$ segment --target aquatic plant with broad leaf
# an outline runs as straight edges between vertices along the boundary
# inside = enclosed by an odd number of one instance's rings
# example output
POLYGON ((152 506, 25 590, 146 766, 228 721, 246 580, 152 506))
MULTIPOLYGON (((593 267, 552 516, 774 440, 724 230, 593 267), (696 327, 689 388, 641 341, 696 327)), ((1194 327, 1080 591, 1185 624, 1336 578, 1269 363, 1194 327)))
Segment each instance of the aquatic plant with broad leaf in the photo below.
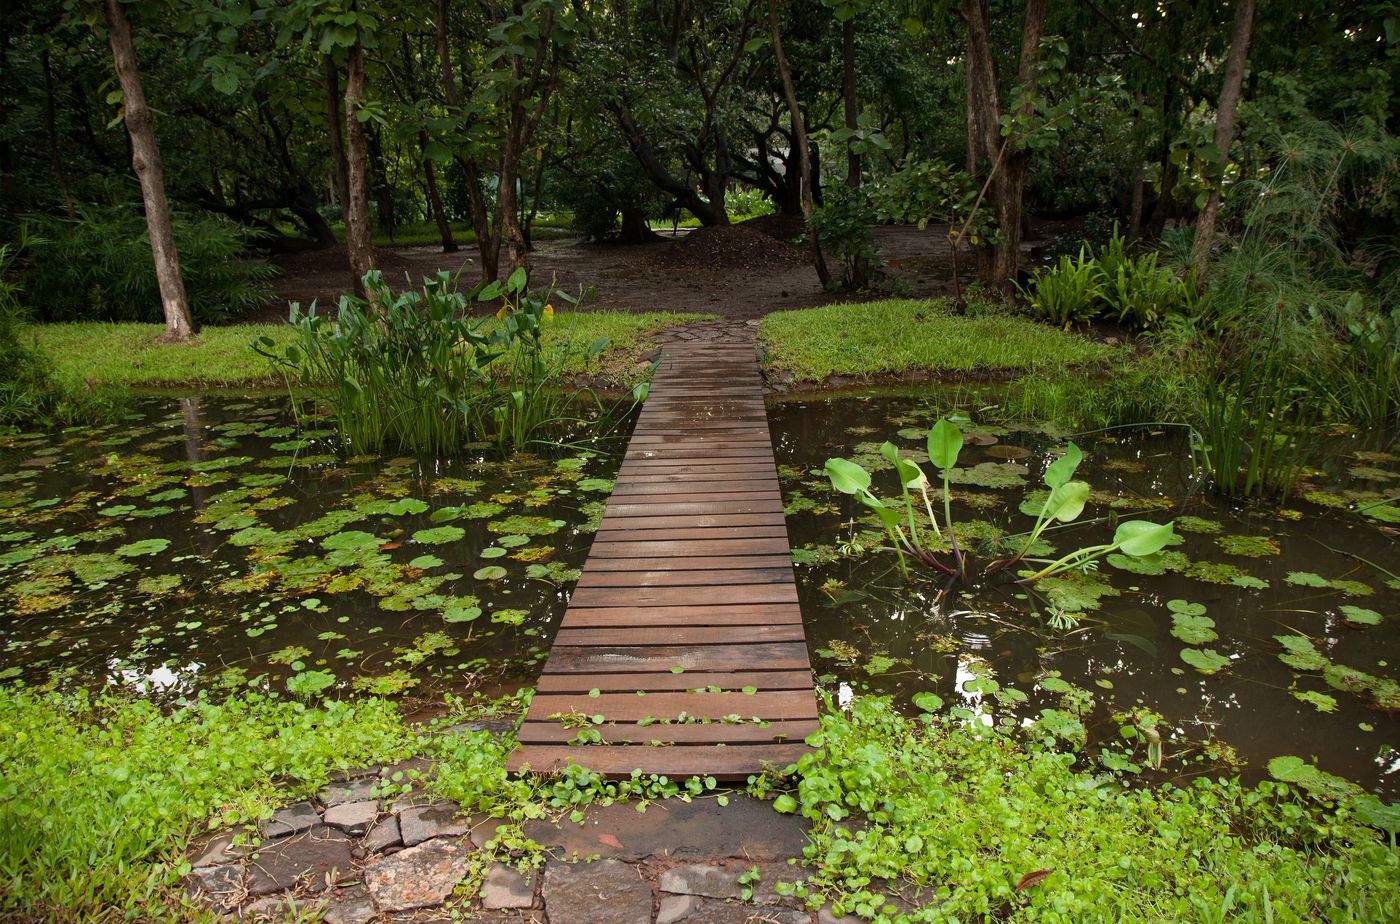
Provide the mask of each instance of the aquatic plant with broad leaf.
MULTIPOLYGON (((900 457, 896 446, 886 441, 880 448, 880 454, 894 465, 902 490, 899 502, 884 500, 871 491, 872 477, 864 467, 849 459, 829 458, 824 467, 834 489, 852 496, 874 513, 898 556, 902 573, 908 578, 910 558, 964 580, 968 578, 967 552, 959 540, 951 509, 953 473, 965 439, 959 427, 945 417, 930 429, 926 442, 930 463, 939 470, 942 480, 943 523, 940 527, 929 492, 929 480, 917 463, 900 457), (928 529, 921 530, 918 515, 919 507, 928 520, 928 529), (945 539, 951 561, 940 558, 945 539)), ((1041 566, 1017 572, 1020 583, 1033 583, 1069 570, 1083 570, 1094 567, 1098 560, 1113 553, 1144 559, 1161 551, 1175 538, 1172 523, 1160 524, 1140 519, 1119 522, 1111 541, 1080 548, 1055 560, 1028 557, 1043 532, 1054 523, 1067 524, 1077 519, 1089 499, 1090 485, 1072 479, 1083 457, 1078 447, 1071 442, 1063 456, 1047 466, 1043 479, 1048 491, 1032 527, 1011 557, 993 561, 982 570, 986 577, 1024 562, 1041 566)))
MULTIPOLYGON (((293 304, 290 320, 293 336, 284 347, 263 336, 252 344, 292 385, 308 391, 331 406, 344 440, 357 451, 374 451, 386 446, 411 452, 445 454, 477 440, 494 443, 503 453, 547 442, 549 435, 569 423, 590 419, 596 431, 610 429, 617 421, 590 390, 565 390, 565 370, 592 362, 608 345, 603 339, 582 347, 570 341, 546 343, 545 329, 554 319, 553 301, 575 305, 590 293, 572 296, 551 288, 531 293, 525 271, 519 268, 503 283, 492 281, 463 293, 445 271, 425 279, 421 290, 394 291, 377 271, 365 276, 366 299, 343 294, 334 320, 318 313, 314 302, 306 312, 293 304), (472 317, 474 303, 501 303, 494 317, 472 317), (584 417, 590 396, 592 415, 584 417)), ((645 397, 645 385, 633 391, 634 403, 645 397)))

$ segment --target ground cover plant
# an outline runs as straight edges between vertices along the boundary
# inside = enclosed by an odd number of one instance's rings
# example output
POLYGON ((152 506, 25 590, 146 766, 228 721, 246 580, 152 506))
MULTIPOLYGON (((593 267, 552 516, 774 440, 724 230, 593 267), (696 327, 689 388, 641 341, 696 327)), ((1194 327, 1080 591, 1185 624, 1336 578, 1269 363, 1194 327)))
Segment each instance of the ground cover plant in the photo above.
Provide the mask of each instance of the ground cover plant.
POLYGON ((991 307, 974 308, 967 317, 956 314, 948 301, 886 300, 770 314, 761 323, 759 337, 767 352, 763 364, 769 375, 784 374, 802 382, 819 383, 833 375, 854 378, 921 372, 932 377, 1087 366, 1112 360, 1117 354, 1112 347, 1026 320, 991 307))

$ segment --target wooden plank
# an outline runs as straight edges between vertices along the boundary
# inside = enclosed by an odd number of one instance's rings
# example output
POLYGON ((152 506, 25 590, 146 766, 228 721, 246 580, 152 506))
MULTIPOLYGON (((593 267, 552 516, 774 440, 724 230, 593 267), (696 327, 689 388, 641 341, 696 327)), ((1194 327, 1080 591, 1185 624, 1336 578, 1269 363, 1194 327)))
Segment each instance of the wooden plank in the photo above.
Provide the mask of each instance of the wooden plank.
POLYGON ((535 693, 526 721, 543 721, 558 716, 569 716, 580 712, 603 715, 608 721, 633 722, 651 717, 660 720, 685 714, 700 719, 739 715, 746 719, 791 719, 816 718, 816 704, 813 695, 800 691, 741 693, 663 692, 639 696, 634 693, 601 693, 597 696, 578 697, 573 695, 535 693))
POLYGON ((576 587, 686 587, 707 588, 721 586, 758 584, 785 584, 794 580, 790 564, 784 567, 764 569, 758 567, 723 570, 687 570, 672 569, 624 571, 614 570, 609 571, 585 569, 576 587))
MULTIPOLYGON (((571 605, 595 607, 624 606, 661 606, 694 604, 698 591, 693 587, 578 587, 571 598, 571 605)), ((712 604, 785 603, 798 603, 798 597, 795 584, 757 584, 720 586, 703 589, 705 601, 712 604)))
POLYGON ((655 607, 610 607, 592 608, 579 606, 570 608, 560 630, 585 627, 718 626, 773 625, 793 624, 802 625, 800 609, 794 604, 753 604, 718 606, 698 604, 685 606, 655 607))
POLYGON ((811 690, 812 674, 805 670, 784 671, 749 671, 672 674, 594 673, 544 673, 536 687, 538 693, 567 693, 586 694, 595 689, 605 692, 635 693, 638 689, 647 692, 674 691, 679 692, 710 687, 733 692, 752 686, 761 690, 811 690))
MULTIPOLYGON (((759 744, 801 741, 820 727, 819 722, 813 719, 776 720, 762 724, 704 723, 678 724, 660 722, 644 725, 633 722, 609 722, 591 727, 608 744, 649 744, 654 742, 665 744, 759 744)), ((526 721, 519 730, 516 738, 523 744, 551 744, 566 745, 577 738, 580 729, 564 727, 557 723, 526 721)))
POLYGON ((682 745, 655 747, 640 745, 588 747, 550 746, 539 745, 517 750, 508 761, 507 769, 513 772, 555 773, 571 762, 604 775, 627 776, 635 769, 643 773, 683 777, 708 775, 723 779, 741 779, 756 773, 766 764, 782 769, 795 762, 811 749, 799 744, 717 746, 709 745, 682 745))
MULTIPOLYGON (((607 548, 614 543, 647 542, 667 547, 679 542, 696 549, 739 551, 740 547, 727 544, 733 542, 752 542, 751 550, 778 551, 773 545, 766 544, 773 540, 780 540, 778 548, 788 549, 785 527, 774 526, 756 527, 710 527, 700 531, 692 528, 642 530, 623 527, 620 521, 615 527, 604 522, 601 526, 589 555, 600 554, 600 546, 607 548)), ((638 546, 637 554, 664 554, 645 550, 638 546)))
POLYGON ((779 625, 746 624, 721 626, 687 626, 683 625, 661 626, 590 627, 571 624, 558 628, 554 644, 561 646, 619 646, 696 645, 804 641, 803 625, 799 622, 779 625))
POLYGON ((611 506, 625 509, 630 505, 646 505, 701 504, 705 505, 760 502, 782 506, 781 493, 754 483, 743 482, 719 484, 720 489, 708 492, 695 490, 695 485, 688 491, 660 491, 648 492, 640 482, 630 482, 622 487, 631 489, 631 493, 618 494, 615 490, 612 497, 619 502, 611 506))
POLYGON ((725 570, 740 568, 779 569, 792 567, 790 554, 779 554, 688 556, 680 563, 664 557, 650 557, 590 555, 585 569, 590 572, 629 571, 649 571, 682 566, 686 571, 725 570))
POLYGON ((769 527, 785 529, 785 520, 781 510, 772 512, 695 514, 649 515, 642 514, 610 515, 606 513, 600 527, 600 535, 605 530, 653 530, 684 529, 702 532, 709 527, 769 527))
POLYGON ((605 516, 613 519, 645 517, 707 517, 725 515, 774 513, 781 518, 782 502, 776 495, 761 495, 747 500, 680 501, 667 498, 657 499, 653 502, 634 502, 629 498, 622 498, 619 503, 610 503, 605 510, 605 516))
POLYGON ((691 647, 681 646, 621 647, 609 649, 598 649, 586 647, 557 647, 552 650, 546 668, 547 673, 585 672, 600 673, 673 673, 678 668, 685 672, 695 672, 693 679, 696 686, 705 685, 704 673, 746 671, 759 669, 780 671, 811 670, 806 645, 799 643, 767 643, 769 644, 691 647))

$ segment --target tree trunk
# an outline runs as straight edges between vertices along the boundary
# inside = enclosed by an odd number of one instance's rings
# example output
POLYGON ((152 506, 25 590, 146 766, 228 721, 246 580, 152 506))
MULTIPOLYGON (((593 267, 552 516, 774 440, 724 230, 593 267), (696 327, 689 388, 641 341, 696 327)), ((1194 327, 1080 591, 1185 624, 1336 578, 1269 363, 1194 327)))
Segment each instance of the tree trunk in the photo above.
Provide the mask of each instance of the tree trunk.
MULTIPOLYGON (((854 132, 858 127, 858 118, 855 73, 855 22, 853 17, 842 24, 843 96, 845 127, 854 132)), ((861 158, 854 150, 848 149, 846 186, 850 188, 858 188, 861 181, 861 158)))
MULTIPOLYGON (((990 45, 985 0, 963 0, 963 15, 968 27, 968 61, 969 143, 976 146, 969 154, 969 163, 987 162, 989 173, 987 197, 996 215, 1001 240, 996 245, 979 248, 980 275, 988 286, 1004 291, 1011 286, 1019 266, 1024 189, 1029 163, 1029 151, 1019 147, 1015 138, 1002 138, 999 125, 1000 105, 990 45)), ((1045 16, 1045 0, 1026 0, 1018 75, 1019 86, 1026 88, 1028 108, 1030 94, 1034 92, 1035 69, 1045 16)))
POLYGON ((1145 192, 1145 156, 1140 154, 1136 160, 1131 183, 1131 196, 1126 237, 1133 239, 1141 237, 1145 192))
MULTIPOLYGON (((497 274, 497 266, 490 240, 491 234, 478 164, 473 159, 457 155, 456 160, 463 170, 468 191, 470 215, 480 261, 479 269, 482 281, 494 280, 497 274)), ((454 114, 459 112, 460 100, 450 53, 448 13, 448 0, 438 0, 436 11, 436 38, 444 96, 450 111, 454 114)))
POLYGON ((339 82, 339 69, 331 55, 326 55, 324 59, 324 68, 326 76, 327 98, 328 136, 331 152, 331 163, 334 186, 338 203, 344 211, 348 206, 347 159, 343 131, 343 103, 339 82))
MULTIPOLYGON (((802 182, 802 205, 804 217, 809 218, 813 212, 812 170, 807 136, 794 85, 783 48, 778 18, 776 0, 768 0, 768 15, 776 60, 786 96, 794 137, 798 148, 802 182)), ((816 235, 809 232, 807 237, 814 266, 823 288, 830 284, 831 278, 816 235)))
POLYGON ((65 210, 69 218, 76 218, 76 212, 67 175, 63 166, 63 148, 59 141, 56 125, 56 109, 55 92, 50 54, 46 48, 41 55, 45 94, 44 125, 49 149, 50 161, 59 190, 65 204, 65 210))
POLYGON ((187 340, 195 333, 180 267, 163 180, 163 168, 155 135, 153 117, 145 99, 136 60, 129 22, 119 0, 103 0, 115 70, 122 89, 124 121, 130 137, 133 167, 140 183, 147 225, 166 325, 162 340, 172 342, 187 340))
POLYGON ((344 100, 347 158, 347 199, 345 210, 347 252, 354 290, 360 297, 365 295, 363 279, 375 266, 369 222, 367 178, 368 156, 364 129, 358 118, 359 107, 364 97, 365 76, 364 71, 363 50, 358 40, 350 49, 347 64, 347 76, 344 100))
POLYGON ((436 179, 434 163, 426 156, 428 137, 425 130, 419 130, 419 143, 424 155, 425 186, 427 190, 429 207, 439 232, 443 253, 458 252, 458 247, 453 237, 451 226, 443 206, 436 179))
POLYGON ((1216 216, 1220 202, 1224 170, 1228 163, 1229 151, 1235 131, 1235 113, 1239 100, 1252 30, 1252 24, 1256 4, 1255 0, 1237 0, 1231 43, 1217 114, 1214 136, 1214 144, 1220 155, 1221 176, 1212 184, 1207 202, 1197 219, 1196 232, 1189 263, 1197 270, 1198 283, 1203 282, 1208 265, 1215 229, 1216 216))
POLYGON ((624 207, 620 209, 621 219, 621 228, 617 241, 624 244, 638 244, 658 241, 661 237, 650 229, 645 213, 641 209, 624 207))

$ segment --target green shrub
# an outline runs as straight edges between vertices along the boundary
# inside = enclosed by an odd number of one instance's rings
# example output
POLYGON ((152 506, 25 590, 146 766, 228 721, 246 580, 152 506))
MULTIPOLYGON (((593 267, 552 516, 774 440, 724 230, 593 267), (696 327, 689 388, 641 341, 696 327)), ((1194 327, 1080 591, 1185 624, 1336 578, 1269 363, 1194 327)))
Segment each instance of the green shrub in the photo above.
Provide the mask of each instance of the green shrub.
MULTIPOLYGON (((76 219, 45 218, 34 221, 34 230, 44 239, 34 244, 23 280, 30 306, 42 321, 98 320, 160 322, 164 318, 144 216, 133 205, 104 206, 84 205, 76 219)), ((274 297, 268 281, 276 272, 269 264, 247 258, 250 233, 222 217, 174 215, 173 225, 183 276, 193 318, 199 323, 218 323, 237 318, 268 304, 274 297)))
POLYGON ((1104 290, 1102 277, 1098 265, 1082 246, 1077 257, 1063 256, 1053 266, 1039 269, 1032 277, 1029 289, 1016 285, 1034 312, 1050 323, 1067 328, 1074 324, 1087 322, 1098 315, 1104 290))
POLYGON ((826 189, 824 204, 809 217, 810 234, 814 234, 824 254, 840 268, 831 286, 844 291, 862 291, 870 288, 880 275, 880 269, 884 264, 873 238, 871 225, 876 219, 876 212, 864 188, 852 189, 842 185, 826 189))

